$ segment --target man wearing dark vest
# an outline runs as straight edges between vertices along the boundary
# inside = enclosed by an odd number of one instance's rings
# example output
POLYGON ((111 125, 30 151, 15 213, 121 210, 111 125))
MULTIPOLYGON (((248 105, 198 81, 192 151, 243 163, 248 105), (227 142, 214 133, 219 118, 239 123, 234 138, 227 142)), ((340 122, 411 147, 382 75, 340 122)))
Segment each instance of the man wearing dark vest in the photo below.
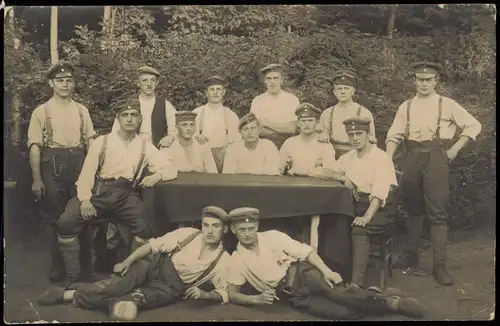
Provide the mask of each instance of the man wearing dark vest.
POLYGON ((398 146, 403 140, 406 151, 406 155, 402 168, 401 184, 405 209, 409 215, 406 222, 408 231, 408 242, 406 250, 399 260, 394 263, 395 268, 403 268, 418 269, 419 263, 419 257, 418 250, 420 246, 423 218, 428 217, 430 224, 431 238, 433 249, 433 274, 437 282, 443 285, 452 285, 452 279, 445 269, 447 242, 448 244, 447 209, 449 201, 449 164, 458 154, 461 149, 471 140, 475 140, 481 129, 480 123, 455 101, 436 93, 435 88, 438 81, 438 72, 442 69, 439 64, 428 62, 418 62, 410 66, 414 76, 417 95, 406 101, 399 107, 392 125, 387 134, 386 145, 386 152, 392 159, 398 146), (462 132, 459 140, 453 143, 453 138, 458 127, 462 132))
POLYGON ((284 66, 279 64, 271 64, 259 70, 261 71, 267 91, 255 97, 252 101, 250 111, 254 113, 259 121, 261 126, 260 137, 271 140, 279 150, 287 138, 297 134, 296 125, 297 119, 295 112, 300 103, 298 98, 293 94, 282 89, 284 66))
MULTIPOLYGON (((147 140, 151 141, 155 147, 168 147, 172 143, 176 136, 175 115, 176 110, 170 102, 164 98, 156 96, 155 92, 160 74, 157 70, 151 67, 145 66, 138 69, 138 85, 140 89, 139 98, 140 106, 142 117, 142 122, 139 134, 147 140)), ((112 130, 113 133, 119 129, 119 123, 115 120, 112 130)))
POLYGON ((224 249, 221 238, 228 230, 228 215, 223 209, 210 205, 202 210, 201 231, 194 228, 181 228, 151 240, 136 250, 122 262, 114 266, 115 275, 106 280, 94 283, 79 284, 75 290, 61 287, 49 288, 38 301, 43 305, 52 305, 70 301, 77 307, 89 309, 101 309, 108 310, 112 319, 123 320, 134 320, 139 309, 149 309, 174 303, 180 299, 212 301, 212 302, 229 303, 227 278, 230 256, 224 249))
POLYGON ((142 202, 139 196, 138 187, 150 188, 159 182, 173 179, 177 177, 177 171, 168 160, 164 160, 159 150, 149 142, 136 134, 141 122, 140 104, 137 98, 117 103, 115 110, 120 127, 118 131, 97 138, 90 148, 77 182, 77 196, 70 199, 63 213, 57 223, 58 239, 66 267, 67 275, 66 284, 70 285, 80 278, 80 264, 78 256, 80 245, 77 237, 85 225, 89 224, 93 219, 112 218, 114 223, 125 225, 130 228, 132 233, 135 237, 132 244, 133 248, 144 242, 152 236, 152 231, 142 216, 142 202), (141 179, 142 171, 147 167, 152 174, 141 179))
POLYGON ((370 142, 376 143, 375 134, 374 119, 372 113, 367 109, 358 103, 354 102, 353 97, 358 78, 356 73, 351 70, 342 70, 335 75, 333 79, 333 92, 339 102, 336 105, 323 111, 320 118, 319 128, 321 132, 318 136, 318 140, 332 143, 334 147, 337 159, 342 155, 353 149, 349 142, 349 140, 342 123, 346 118, 354 116, 359 116, 367 118, 371 121, 370 125, 369 136, 370 142))
POLYGON ((66 61, 60 61, 49 69, 47 76, 53 92, 51 99, 38 107, 32 112, 28 133, 29 158, 33 177, 33 184, 32 189, 36 202, 39 202, 41 215, 43 219, 43 229, 45 238, 48 243, 52 264, 49 274, 50 281, 63 280, 65 272, 64 265, 57 242, 56 223, 69 199, 77 194, 75 183, 81 170, 85 156, 85 149, 96 135, 88 109, 71 99, 75 86, 73 65, 66 61))

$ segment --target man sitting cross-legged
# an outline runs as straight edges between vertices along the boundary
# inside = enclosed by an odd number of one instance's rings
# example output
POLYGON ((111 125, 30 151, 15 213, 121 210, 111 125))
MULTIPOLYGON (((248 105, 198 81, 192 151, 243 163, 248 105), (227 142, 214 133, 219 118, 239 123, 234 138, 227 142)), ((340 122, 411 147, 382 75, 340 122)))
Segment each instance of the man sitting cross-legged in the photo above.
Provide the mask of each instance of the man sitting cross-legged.
POLYGON ((227 213, 221 208, 210 206, 202 209, 202 222, 201 231, 193 228, 180 228, 161 237, 151 240, 131 254, 128 258, 114 267, 115 274, 106 280, 94 283, 77 284, 75 291, 63 288, 52 288, 46 291, 40 298, 40 303, 44 305, 52 305, 65 302, 72 302, 77 307, 89 309, 109 309, 112 319, 125 320, 133 320, 137 315, 138 309, 149 309, 170 304, 182 298, 197 300, 211 300, 224 303, 228 303, 227 284, 227 270, 230 258, 229 254, 223 249, 222 240, 223 234, 227 232, 227 213), (205 286, 209 281, 215 290, 208 292, 200 289, 201 284, 205 286))
POLYGON ((77 237, 87 224, 95 220, 109 217, 116 223, 129 227, 135 238, 132 245, 137 247, 152 236, 151 228, 142 216, 142 203, 139 193, 139 187, 150 188, 159 182, 173 179, 177 177, 177 170, 163 160, 158 149, 137 135, 137 131, 141 123, 140 105, 138 100, 132 99, 118 103, 115 108, 120 129, 107 135, 97 138, 91 146, 84 162, 83 167, 77 182, 77 196, 71 199, 57 222, 58 241, 67 272, 66 286, 78 280, 80 273, 80 266, 79 255, 80 245, 77 237), (146 168, 153 174, 145 177, 141 180, 141 173, 146 168))
POLYGON ((271 304, 277 299, 286 300, 295 308, 303 309, 310 314, 332 320, 349 320, 363 318, 376 315, 396 313, 413 317, 421 317, 423 308, 416 299, 379 294, 371 291, 355 287, 346 287, 342 285, 343 281, 340 275, 328 268, 312 247, 294 240, 285 234, 277 231, 258 232, 259 222, 259 210, 254 208, 238 208, 229 213, 231 231, 235 234, 239 242, 236 250, 232 253, 228 277, 229 289, 229 298, 232 303, 247 305, 258 305, 271 304), (243 294, 241 290, 243 285, 248 282, 252 287, 256 295, 243 294))
POLYGON ((218 173, 215 161, 212 154, 212 151, 208 144, 200 144, 194 136, 196 131, 196 126, 195 121, 197 113, 190 111, 179 111, 175 113, 176 119, 176 124, 179 136, 172 144, 170 147, 161 150, 162 153, 166 153, 180 172, 195 172, 218 173))

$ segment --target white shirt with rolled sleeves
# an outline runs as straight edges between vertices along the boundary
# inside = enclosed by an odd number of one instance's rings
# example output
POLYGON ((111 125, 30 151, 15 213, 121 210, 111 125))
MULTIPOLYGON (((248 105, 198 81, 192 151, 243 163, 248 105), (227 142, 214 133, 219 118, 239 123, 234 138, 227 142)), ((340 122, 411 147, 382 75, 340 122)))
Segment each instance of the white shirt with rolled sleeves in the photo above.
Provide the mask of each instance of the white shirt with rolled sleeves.
MULTIPOLYGON (((345 129, 345 125, 343 123, 344 120, 348 118, 356 115, 359 105, 360 104, 354 103, 353 107, 332 107, 327 109, 322 112, 320 119, 319 125, 320 129, 326 132, 330 131, 330 139, 342 142, 348 143, 349 139, 345 129), (333 118, 331 112, 333 109, 333 118)), ((360 112, 360 117, 367 118, 371 120, 370 125, 370 140, 375 141, 375 130, 373 114, 366 108, 362 106, 360 112)))
POLYGON ((385 202, 387 198, 392 185, 397 186, 395 170, 393 163, 389 156, 385 152, 374 145, 373 144, 370 152, 360 159, 356 150, 352 150, 340 157, 335 164, 335 171, 345 174, 357 188, 359 192, 370 194, 370 200, 375 197, 382 201, 382 207, 385 206, 385 202))
POLYGON ((191 172, 193 171, 211 173, 218 173, 216 165, 210 147, 206 144, 201 145, 195 140, 191 145, 187 147, 182 146, 176 139, 169 148, 163 148, 159 151, 166 156, 175 166, 180 172, 191 172))
MULTIPOLYGON (((203 242, 201 233, 181 250, 172 256, 172 262, 180 277, 185 284, 190 284, 196 280, 211 264, 214 261, 221 251, 225 250, 221 242, 216 250, 199 260, 203 242)), ((191 287, 196 287, 208 281, 214 285, 215 289, 214 291, 220 294, 223 299, 223 303, 228 303, 229 301, 227 290, 228 288, 227 278, 230 261, 230 257, 228 253, 224 252, 219 260, 213 270, 202 279, 191 285, 191 287)), ((163 253, 167 254, 173 250, 178 244, 195 232, 199 229, 189 228, 181 228, 166 234, 160 237, 149 240, 151 247, 153 253, 163 253)))
MULTIPOLYGON (((140 106, 142 118, 142 123, 140 129, 140 136, 146 140, 150 142, 152 141, 152 129, 151 125, 152 121, 152 114, 154 107, 156 97, 148 98, 147 99, 140 96, 139 97, 140 106)), ((176 110, 171 103, 167 100, 165 100, 166 123, 168 128, 168 135, 177 135, 176 122, 175 114, 176 110)), ((119 123, 117 119, 115 119, 112 128, 112 132, 115 132, 120 129, 119 123)))
MULTIPOLYGON (((409 140, 421 142, 431 140, 436 131, 439 105, 439 94, 434 94, 426 98, 420 98, 416 96, 412 99, 410 113, 409 140)), ((449 98, 443 96, 442 109, 442 114, 440 122, 440 139, 452 139, 456 133, 457 127, 463 130, 460 136, 467 136, 474 141, 481 130, 481 124, 465 109, 455 101, 449 98)), ((398 143, 403 139, 407 121, 407 100, 400 105, 393 122, 387 134, 386 143, 390 141, 398 143)))
MULTIPOLYGON (((100 171, 100 177, 104 179, 113 178, 117 179, 121 177, 132 181, 134 175, 141 155, 142 140, 138 135, 128 144, 123 141, 116 133, 109 133, 108 137, 104 161, 100 171)), ((92 191, 100 159, 99 156, 103 143, 104 136, 99 136, 92 144, 85 159, 81 173, 76 183, 77 187, 77 196, 80 201, 89 200, 92 196, 92 191)), ((178 176, 177 170, 160 152, 152 143, 146 142, 144 161, 142 167, 148 167, 149 171, 153 173, 159 172, 163 181, 174 179, 178 176)))
POLYGON ((248 250, 239 243, 236 250, 232 253, 231 258, 228 277, 228 283, 233 285, 240 286, 248 282, 258 291, 263 292, 270 290, 275 289, 284 277, 291 263, 295 261, 305 261, 314 248, 293 239, 286 234, 275 230, 260 232, 257 235, 258 239, 259 253, 258 255, 248 250))
POLYGON ((298 97, 291 93, 282 90, 278 95, 272 95, 266 92, 255 97, 251 104, 250 112, 253 112, 258 119, 265 119, 277 123, 288 123, 297 121, 297 116, 295 115, 295 111, 300 104, 298 97))
POLYGON ((259 139, 256 149, 250 150, 245 146, 244 142, 239 142, 231 145, 227 148, 224 160, 223 174, 240 174, 273 175, 279 175, 279 166, 280 162, 278 150, 272 142, 266 139, 259 139))
POLYGON ((292 166, 288 173, 293 174, 308 175, 315 167, 317 163, 321 162, 323 168, 329 169, 333 169, 335 162, 335 151, 333 147, 330 143, 324 143, 318 142, 316 138, 306 142, 300 135, 288 138, 284 143, 279 152, 280 160, 280 170, 282 172, 288 161, 292 161, 292 166))
POLYGON ((222 147, 242 140, 238 130, 239 118, 231 109, 221 105, 216 109, 211 108, 206 104, 194 109, 193 112, 197 113, 196 119, 195 121, 198 135, 201 130, 208 140, 208 144, 210 148, 222 147), (203 115, 203 121, 200 121, 203 115))
POLYGON ((80 119, 79 106, 83 117, 84 122, 83 127, 84 135, 87 140, 96 135, 88 109, 83 105, 72 100, 68 107, 60 107, 52 98, 50 100, 36 108, 33 112, 30 121, 28 132, 28 140, 27 145, 29 149, 31 145, 36 144, 42 147, 46 146, 58 148, 67 148, 78 147, 81 143, 81 133, 80 129, 81 123, 80 119), (47 107, 51 119, 52 135, 53 144, 47 144, 48 138, 45 111, 45 107, 47 107))

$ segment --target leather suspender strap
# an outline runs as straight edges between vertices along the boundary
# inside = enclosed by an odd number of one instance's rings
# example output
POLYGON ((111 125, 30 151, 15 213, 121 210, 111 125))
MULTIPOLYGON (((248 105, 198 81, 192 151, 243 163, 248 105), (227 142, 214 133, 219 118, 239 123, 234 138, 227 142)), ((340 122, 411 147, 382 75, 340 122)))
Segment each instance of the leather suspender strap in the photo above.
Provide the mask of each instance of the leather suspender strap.
POLYGON ((361 106, 360 104, 357 109, 357 116, 360 116, 362 107, 361 106))
POLYGON ((198 129, 201 136, 203 133, 203 127, 205 115, 206 106, 203 106, 200 113, 199 127, 198 129))
POLYGON ((138 164, 136 169, 135 174, 132 180, 132 186, 135 187, 136 187, 139 180, 138 179, 139 176, 141 171, 142 171, 142 167, 144 162, 145 157, 146 141, 141 137, 142 142, 141 145, 141 152, 138 164))
POLYGON ((170 258, 181 250, 192 241, 196 238, 197 235, 201 233, 200 229, 196 231, 187 237, 182 241, 177 243, 177 245, 170 253, 169 251, 169 256, 170 258))
POLYGON ((80 120, 80 138, 81 146, 84 147, 86 143, 86 141, 84 129, 85 123, 83 114, 81 106, 78 102, 77 104, 80 120))
POLYGON ((440 139, 440 122, 442 114, 442 101, 443 99, 441 95, 439 98, 438 107, 438 111, 437 126, 436 130, 435 135, 438 140, 440 139))
POLYGON ((215 267, 219 261, 222 255, 225 251, 223 248, 219 253, 217 257, 213 260, 206 270, 193 282, 190 284, 195 284, 200 281, 210 273, 215 267))
MULTIPOLYGON (((200 135, 203 134, 203 127, 205 115, 206 106, 203 106, 200 113, 200 117, 198 129, 200 133, 200 135)), ((223 107, 224 113, 224 123, 226 134, 227 136, 228 134, 228 122, 227 111, 225 107, 223 107)))
POLYGON ((405 126, 404 137, 405 140, 408 140, 409 136, 410 118, 410 111, 412 100, 413 99, 409 99, 407 102, 407 121, 405 126))
POLYGON ((45 125, 47 136, 47 144, 45 144, 48 148, 53 142, 53 130, 51 122, 51 116, 50 116, 48 107, 45 104, 44 106, 44 110, 46 126, 45 125))
POLYGON ((100 178, 100 172, 104 163, 107 145, 108 139, 108 134, 103 136, 103 142, 100 150, 99 157, 99 163, 96 173, 96 178, 100 178))
POLYGON ((331 139, 332 135, 333 127, 333 115, 335 107, 334 105, 331 109, 330 114, 330 116, 328 124, 328 128, 329 130, 328 135, 331 139))

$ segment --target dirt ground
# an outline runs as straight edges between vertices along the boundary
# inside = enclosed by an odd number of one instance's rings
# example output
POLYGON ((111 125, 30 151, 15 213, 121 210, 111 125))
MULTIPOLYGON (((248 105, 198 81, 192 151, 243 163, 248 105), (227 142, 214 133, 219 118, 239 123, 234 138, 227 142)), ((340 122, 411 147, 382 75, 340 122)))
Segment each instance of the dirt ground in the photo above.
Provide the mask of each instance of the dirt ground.
MULTIPOLYGON (((421 301, 426 310, 424 320, 473 319, 489 319, 494 309, 494 259, 495 233, 494 229, 454 233, 449 248, 449 259, 448 268, 456 283, 450 287, 444 287, 437 284, 431 276, 420 276, 407 275, 395 269, 389 281, 389 286, 399 288, 421 301)), ((35 300, 49 284, 46 275, 48 257, 42 244, 35 232, 27 232, 27 223, 17 223, 13 217, 9 216, 4 221, 5 262, 4 267, 4 321, 9 323, 44 321, 75 322, 109 321, 106 312, 92 312, 76 308, 69 304, 50 307, 40 306, 35 300)), ((187 301, 170 306, 139 313, 138 321, 236 321, 319 320, 320 319, 305 313, 294 310, 280 302, 268 307, 250 308, 234 305, 216 305, 199 302, 187 301)), ((429 248, 422 253, 422 267, 430 271, 433 256, 429 248)), ((396 249, 401 247, 400 243, 402 235, 396 239, 396 249)), ((397 316, 383 319, 405 319, 397 316)), ((379 316, 369 320, 380 320, 379 316)))

